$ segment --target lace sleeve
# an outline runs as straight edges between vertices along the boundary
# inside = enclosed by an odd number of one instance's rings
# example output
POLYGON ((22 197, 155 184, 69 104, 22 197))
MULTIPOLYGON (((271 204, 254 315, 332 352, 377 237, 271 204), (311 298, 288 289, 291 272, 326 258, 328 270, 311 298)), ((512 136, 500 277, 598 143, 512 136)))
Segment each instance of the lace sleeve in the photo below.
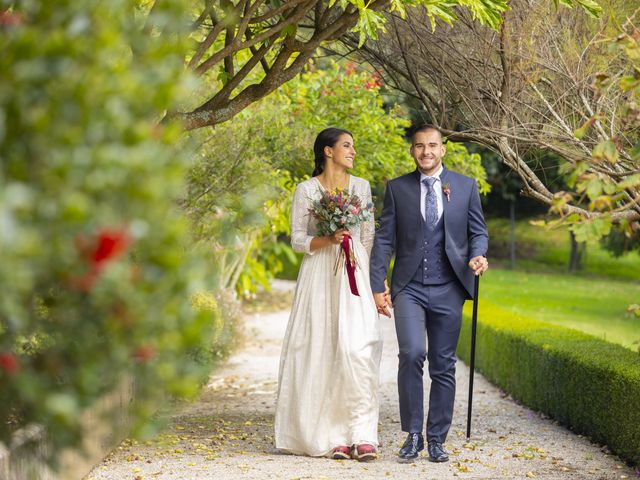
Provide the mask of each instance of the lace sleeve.
POLYGON ((311 255, 315 252, 311 251, 310 246, 313 236, 308 234, 308 222, 309 224, 308 210, 310 206, 305 189, 302 185, 298 185, 295 190, 292 203, 290 219, 291 225, 291 244, 294 251, 306 253, 311 255))
MULTIPOLYGON (((375 229, 375 225, 373 215, 372 218, 362 224, 361 229, 361 242, 370 257, 372 248, 374 241, 375 229)), ((365 181, 365 185, 363 191, 362 201, 364 205, 372 201, 371 188, 369 182, 365 181)))

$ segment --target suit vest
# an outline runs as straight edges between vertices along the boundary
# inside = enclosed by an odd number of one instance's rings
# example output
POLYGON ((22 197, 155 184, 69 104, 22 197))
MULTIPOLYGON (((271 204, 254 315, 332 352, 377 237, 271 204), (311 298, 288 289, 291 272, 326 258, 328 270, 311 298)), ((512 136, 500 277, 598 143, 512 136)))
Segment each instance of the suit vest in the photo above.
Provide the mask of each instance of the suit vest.
POLYGON ((435 227, 429 228, 425 220, 422 221, 423 239, 422 249, 423 257, 412 279, 425 285, 437 285, 447 283, 457 278, 452 268, 445 251, 444 215, 441 216, 435 227))

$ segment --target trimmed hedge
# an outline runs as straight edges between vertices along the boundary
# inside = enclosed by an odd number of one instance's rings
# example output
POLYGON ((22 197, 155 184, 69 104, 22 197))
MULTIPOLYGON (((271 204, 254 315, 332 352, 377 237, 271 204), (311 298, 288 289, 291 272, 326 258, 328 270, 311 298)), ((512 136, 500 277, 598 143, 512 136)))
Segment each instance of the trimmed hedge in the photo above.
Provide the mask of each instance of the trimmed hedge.
MULTIPOLYGON (((490 380, 527 406, 549 415, 578 433, 588 435, 593 441, 608 445, 613 452, 634 464, 640 464, 640 355, 623 347, 574 330, 515 315, 483 300, 480 306, 476 345, 476 368, 490 380)), ((468 362, 470 350, 471 316, 465 312, 458 350, 458 357, 468 362)))

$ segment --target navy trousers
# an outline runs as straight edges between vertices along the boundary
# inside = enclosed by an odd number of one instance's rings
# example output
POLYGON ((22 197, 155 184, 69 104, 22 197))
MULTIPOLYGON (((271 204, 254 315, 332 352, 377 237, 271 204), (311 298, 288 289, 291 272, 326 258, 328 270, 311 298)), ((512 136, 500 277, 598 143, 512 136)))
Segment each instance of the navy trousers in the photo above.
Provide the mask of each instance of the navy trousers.
POLYGON ((441 285, 425 285, 413 280, 395 296, 394 303, 395 326, 399 345, 399 359, 398 382, 401 424, 403 431, 410 433, 422 432, 424 424, 423 373, 424 361, 428 358, 428 369, 431 382, 427 423, 427 439, 444 443, 451 425, 455 395, 455 354, 460 332, 462 317, 462 309, 466 293, 457 279, 441 285))

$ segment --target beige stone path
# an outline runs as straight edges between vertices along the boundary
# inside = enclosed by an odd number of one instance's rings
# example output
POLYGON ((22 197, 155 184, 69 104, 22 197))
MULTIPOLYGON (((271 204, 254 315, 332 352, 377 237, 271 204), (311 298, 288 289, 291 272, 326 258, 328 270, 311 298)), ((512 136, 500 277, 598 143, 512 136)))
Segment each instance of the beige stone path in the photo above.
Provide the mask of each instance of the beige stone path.
POLYGON ((467 444, 464 436, 469 369, 460 362, 457 371, 458 387, 453 426, 446 445, 451 454, 451 462, 433 465, 424 457, 409 465, 396 462, 397 449, 404 436, 399 429, 396 387, 397 347, 392 321, 382 319, 385 343, 381 371, 381 415, 380 419, 381 455, 379 461, 363 464, 353 461, 337 461, 279 454, 273 447, 272 430, 277 372, 281 342, 288 318, 288 311, 249 315, 246 320, 246 345, 215 374, 197 402, 185 405, 174 414, 166 431, 155 440, 147 442, 124 442, 86 477, 93 480, 144 480, 319 479, 501 479, 636 479, 635 471, 602 448, 558 425, 553 421, 517 404, 477 373, 475 379, 474 422, 471 443, 467 444))

